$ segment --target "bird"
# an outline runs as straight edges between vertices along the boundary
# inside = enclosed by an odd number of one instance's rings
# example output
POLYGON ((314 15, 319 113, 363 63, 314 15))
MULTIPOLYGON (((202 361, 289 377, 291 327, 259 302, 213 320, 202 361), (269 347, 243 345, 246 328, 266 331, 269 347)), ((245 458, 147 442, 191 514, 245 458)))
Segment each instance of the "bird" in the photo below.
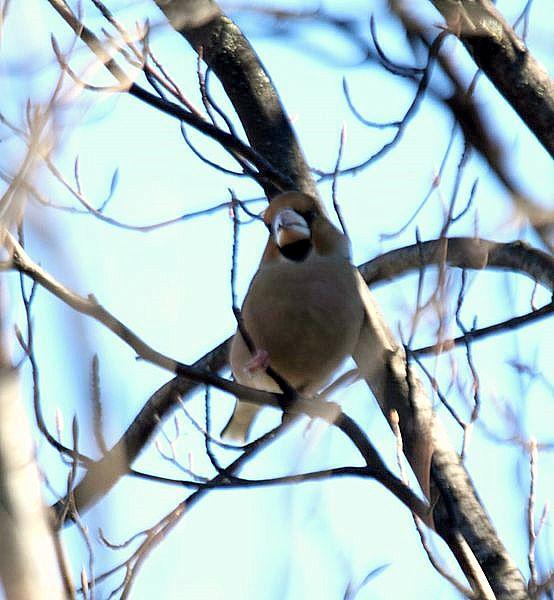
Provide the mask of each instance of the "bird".
MULTIPOLYGON (((360 351, 359 346, 369 344, 362 287, 367 289, 359 273, 351 262, 351 249, 348 237, 333 224, 316 198, 298 191, 288 191, 275 196, 264 213, 263 220, 270 234, 258 268, 250 284, 241 309, 242 328, 254 348, 252 353, 238 328, 232 340, 229 360, 234 379, 240 384, 265 391, 280 392, 279 385, 265 372, 268 365, 304 397, 313 397, 324 389, 348 357, 362 354, 368 361, 367 349, 360 351)), ((260 407, 238 399, 231 417, 221 433, 222 438, 245 442, 260 407)))

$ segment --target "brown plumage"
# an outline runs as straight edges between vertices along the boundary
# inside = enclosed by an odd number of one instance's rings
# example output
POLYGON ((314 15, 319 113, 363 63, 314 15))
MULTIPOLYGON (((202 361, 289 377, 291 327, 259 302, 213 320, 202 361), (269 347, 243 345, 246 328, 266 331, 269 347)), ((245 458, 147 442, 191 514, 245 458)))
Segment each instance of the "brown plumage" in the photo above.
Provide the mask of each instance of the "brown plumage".
MULTIPOLYGON (((287 192, 276 197, 264 214, 264 221, 271 232, 257 272, 252 280, 242 308, 243 323, 258 352, 262 352, 273 369, 282 376, 301 394, 309 396, 321 391, 344 361, 355 352, 365 320, 364 305, 359 292, 360 276, 350 262, 350 247, 348 239, 332 224, 312 197, 298 192, 287 192)), ((242 384, 269 391, 279 391, 277 386, 248 350, 241 334, 236 332, 231 346, 230 363, 235 379, 242 384)), ((245 440, 259 407, 238 400, 232 417, 222 433, 226 437, 245 440)))

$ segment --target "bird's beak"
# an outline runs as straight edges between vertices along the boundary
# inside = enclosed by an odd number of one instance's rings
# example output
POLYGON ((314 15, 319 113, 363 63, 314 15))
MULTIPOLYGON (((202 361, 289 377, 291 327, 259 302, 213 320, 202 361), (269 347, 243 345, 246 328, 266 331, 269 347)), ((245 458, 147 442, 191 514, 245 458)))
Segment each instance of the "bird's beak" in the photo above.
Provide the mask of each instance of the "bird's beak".
POLYGON ((295 242, 302 240, 310 239, 311 235, 310 227, 304 218, 297 212, 290 208, 285 208, 277 213, 272 222, 272 229, 277 245, 281 248, 295 242))

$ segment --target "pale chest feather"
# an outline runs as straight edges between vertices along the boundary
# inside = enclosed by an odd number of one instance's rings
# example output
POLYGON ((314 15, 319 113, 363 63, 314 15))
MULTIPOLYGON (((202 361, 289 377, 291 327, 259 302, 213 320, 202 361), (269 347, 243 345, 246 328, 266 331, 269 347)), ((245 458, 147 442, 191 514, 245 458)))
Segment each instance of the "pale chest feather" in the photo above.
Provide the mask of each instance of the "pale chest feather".
POLYGON ((258 272, 252 283, 243 307, 243 318, 248 331, 257 347, 268 352, 271 364, 295 385, 316 385, 327 380, 347 356, 351 355, 357 342, 363 318, 363 307, 357 291, 353 267, 345 259, 318 258, 301 263, 285 263, 266 266, 258 272))

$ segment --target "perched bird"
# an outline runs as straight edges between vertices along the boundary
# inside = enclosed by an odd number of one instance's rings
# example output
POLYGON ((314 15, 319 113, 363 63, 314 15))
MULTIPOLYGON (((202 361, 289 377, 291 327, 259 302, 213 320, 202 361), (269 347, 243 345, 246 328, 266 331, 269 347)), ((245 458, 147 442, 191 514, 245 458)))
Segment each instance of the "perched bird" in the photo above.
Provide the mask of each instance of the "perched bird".
MULTIPOLYGON (((264 221, 269 231, 269 238, 258 269, 250 284, 242 309, 243 325, 255 348, 254 356, 249 350, 240 332, 236 333, 231 344, 230 362, 234 377, 240 384, 268 391, 280 391, 274 380, 267 375, 265 368, 269 365, 302 395, 309 397, 323 390, 346 359, 354 354, 359 344, 368 342, 367 336, 363 339, 365 312, 360 286, 364 281, 350 261, 350 244, 348 238, 332 224, 314 198, 299 192, 286 192, 274 198, 264 214, 264 221)), ((238 399, 232 417, 222 432, 222 436, 243 441, 247 438, 250 427, 260 407, 238 399)))

